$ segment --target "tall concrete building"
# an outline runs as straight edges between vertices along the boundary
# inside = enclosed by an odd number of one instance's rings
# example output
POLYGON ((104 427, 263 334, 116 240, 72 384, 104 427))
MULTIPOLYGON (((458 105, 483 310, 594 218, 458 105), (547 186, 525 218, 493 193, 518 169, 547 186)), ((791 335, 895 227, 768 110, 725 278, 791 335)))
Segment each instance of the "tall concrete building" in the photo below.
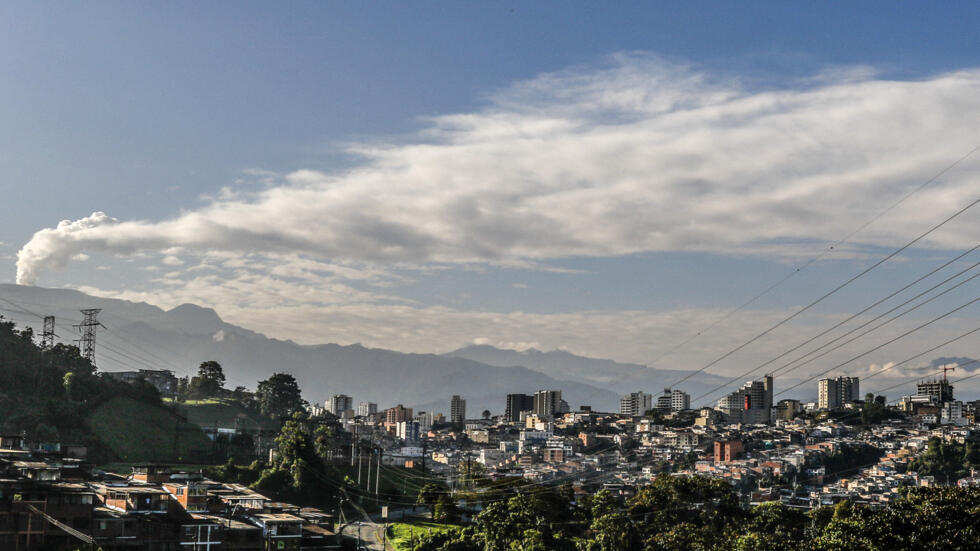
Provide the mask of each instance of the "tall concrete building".
POLYGON ((677 389, 665 388, 662 395, 658 396, 656 402, 656 409, 663 412, 675 412, 690 409, 690 395, 677 389))
POLYGON ((623 396, 620 401, 620 414, 634 416, 642 416, 652 409, 652 395, 644 392, 638 391, 623 396))
POLYGON ((352 409, 352 398, 349 396, 341 394, 337 394, 330 398, 327 405, 327 410, 339 417, 345 412, 352 409))
POLYGON ((671 411, 682 411, 690 409, 690 396, 688 393, 675 389, 671 391, 671 411))
POLYGON ((506 402, 505 417, 509 422, 519 422, 521 412, 530 412, 534 410, 534 397, 526 394, 508 394, 506 402))
POLYGON ((840 408, 840 395, 838 385, 836 379, 825 378, 818 381, 818 407, 823 410, 834 410, 840 408))
POLYGON ((454 395, 451 400, 450 407, 450 423, 463 423, 466 418, 466 404, 465 400, 461 399, 459 395, 454 395))
POLYGON ((770 422, 773 396, 773 379, 771 375, 767 375, 760 381, 748 381, 738 390, 720 399, 717 404, 715 409, 725 414, 727 422, 738 422, 746 424, 765 424, 770 422))
POLYGON ((562 408, 561 390, 540 390, 535 393, 533 398, 534 402, 533 413, 542 418, 553 418, 556 412, 559 412, 562 408))
POLYGON ((818 406, 821 409, 832 410, 838 409, 849 403, 860 400, 859 377, 839 377, 831 379, 832 378, 821 379, 818 383, 818 406))
POLYGON ((378 407, 376 403, 370 402, 361 402, 358 406, 357 414, 360 416, 365 417, 373 415, 377 413, 378 407))
POLYGON ((928 396, 934 404, 942 404, 953 400, 953 386, 946 380, 935 380, 931 381, 924 381, 917 384, 916 396, 928 396))
POLYGON ((397 423, 396 428, 396 436, 408 442, 417 442, 420 438, 420 427, 419 423, 413 420, 409 420, 407 421, 402 421, 397 423))
POLYGON ((413 418, 413 412, 412 408, 405 408, 401 403, 396 406, 385 410, 385 423, 393 424, 404 421, 411 421, 413 418))

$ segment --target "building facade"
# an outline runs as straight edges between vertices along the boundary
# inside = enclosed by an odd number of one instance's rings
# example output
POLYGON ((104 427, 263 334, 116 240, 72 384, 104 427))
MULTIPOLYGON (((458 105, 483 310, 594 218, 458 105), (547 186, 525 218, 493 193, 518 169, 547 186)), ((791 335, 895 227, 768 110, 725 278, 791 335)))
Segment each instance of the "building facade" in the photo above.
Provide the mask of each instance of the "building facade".
POLYGON ((378 410, 377 404, 372 402, 362 402, 358 404, 357 414, 362 417, 366 417, 371 416, 376 414, 378 410))
POLYGON ((331 397, 326 405, 328 411, 336 416, 341 417, 345 411, 353 409, 352 404, 353 404, 352 399, 349 395, 338 394, 331 397))
POLYGON ((652 408, 652 395, 641 391, 637 391, 623 396, 620 401, 620 409, 619 413, 623 415, 638 416, 646 415, 652 408))
POLYGON ((860 400, 859 377, 837 377, 822 379, 818 382, 818 406, 820 409, 831 410, 839 409, 845 405, 860 400))
POLYGON ((450 404, 450 422, 455 424, 464 422, 466 418, 466 400, 461 399, 459 395, 453 395, 450 404))
POLYGON ((522 412, 532 412, 534 409, 534 397, 526 394, 508 394, 506 400, 505 417, 508 422, 520 422, 522 412))
POLYGON ((771 375, 767 375, 760 381, 748 381, 738 390, 720 399, 717 404, 715 409, 724 414, 728 422, 750 424, 765 424, 771 422, 771 416, 773 393, 773 379, 771 375))
POLYGON ((559 412, 562 408, 562 399, 560 390, 540 390, 535 393, 533 398, 534 402, 533 412, 540 417, 545 418, 553 418, 556 412, 559 412))

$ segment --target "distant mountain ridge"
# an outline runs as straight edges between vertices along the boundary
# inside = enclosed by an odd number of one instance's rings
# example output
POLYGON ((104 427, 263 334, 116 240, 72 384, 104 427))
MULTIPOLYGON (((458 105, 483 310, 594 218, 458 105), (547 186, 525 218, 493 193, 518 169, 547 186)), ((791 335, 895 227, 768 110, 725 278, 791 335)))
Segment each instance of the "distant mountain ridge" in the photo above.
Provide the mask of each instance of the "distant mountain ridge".
MULTIPOLYGON (((690 372, 684 370, 651 368, 640 364, 622 363, 611 360, 579 356, 563 350, 556 350, 545 352, 532 348, 522 351, 502 349, 487 345, 470 345, 443 355, 449 357, 464 358, 495 366, 522 366, 555 377, 560 373, 563 379, 607 388, 619 394, 641 391, 657 394, 690 372)), ((729 380, 712 374, 701 373, 694 379, 686 381, 677 387, 693 395, 709 391, 729 380)))
MULTIPOLYGON (((362 401, 376 402, 383 408, 401 404, 448 413, 450 396, 457 394, 467 400, 468 416, 477 417, 484 408, 496 414, 503 412, 506 394, 546 389, 561 389, 565 398, 574 408, 585 403, 604 411, 618 410, 618 394, 598 385, 540 372, 524 366, 496 366, 469 359, 428 354, 410 354, 356 345, 325 344, 312 346, 268 338, 258 333, 224 322, 214 310, 187 303, 166 311, 153 305, 91 296, 78 291, 0 284, 0 295, 39 315, 54 314, 59 322, 58 335, 64 343, 77 337, 70 326, 80 320, 79 308, 103 308, 98 318, 107 328, 97 330, 96 360, 102 370, 171 369, 181 376, 193 374, 203 360, 216 360, 224 366, 229 388, 240 384, 254 390, 257 381, 278 371, 294 374, 307 400, 318 403, 337 393, 352 395, 355 404, 362 401)), ((40 332, 42 320, 1 302, 0 313, 21 323, 27 323, 40 332)))

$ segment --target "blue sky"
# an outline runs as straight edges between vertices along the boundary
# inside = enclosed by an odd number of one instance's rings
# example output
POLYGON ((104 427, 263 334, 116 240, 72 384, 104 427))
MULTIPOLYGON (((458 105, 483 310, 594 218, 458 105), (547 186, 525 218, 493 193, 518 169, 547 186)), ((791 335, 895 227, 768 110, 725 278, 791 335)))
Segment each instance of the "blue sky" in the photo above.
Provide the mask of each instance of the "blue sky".
MULTIPOLYGON (((60 3, 26 2, 0 5, 0 184, 8 200, 0 202, 0 282, 15 281, 17 251, 29 244, 22 282, 147 301, 168 307, 187 300, 213 306, 231 322, 300 342, 356 342, 404 350, 441 352, 475 341, 517 347, 533 345, 642 363, 754 295, 872 217, 980 143, 974 123, 979 112, 980 52, 976 39, 980 10, 975 3, 814 3, 362 2, 60 3), (63 231, 38 232, 63 220, 83 221, 63 231)), ((674 367, 699 366, 843 280, 969 201, 980 159, 970 158, 734 320, 681 351, 674 367)), ((733 372, 773 352, 780 342, 804 337, 973 244, 978 229, 974 213, 826 303, 781 335, 719 370, 733 372)), ((869 360, 883 363, 944 337, 945 326, 869 360)), ((971 297, 968 284, 935 305, 937 314, 971 297)), ((966 310, 951 328, 977 321, 977 310, 966 310)), ((970 355, 976 339, 946 355, 970 355)))

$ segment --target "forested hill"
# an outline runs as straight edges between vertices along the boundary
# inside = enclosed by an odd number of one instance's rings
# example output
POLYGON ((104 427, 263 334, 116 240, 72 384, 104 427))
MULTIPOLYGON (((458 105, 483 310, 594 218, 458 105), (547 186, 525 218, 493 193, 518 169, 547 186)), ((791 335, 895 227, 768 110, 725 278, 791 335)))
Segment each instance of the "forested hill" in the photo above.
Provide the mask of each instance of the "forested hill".
POLYGON ((59 343, 49 350, 43 350, 35 343, 32 329, 17 330, 13 323, 0 318, 0 431, 4 434, 25 434, 29 442, 59 442, 63 444, 81 444, 89 447, 91 460, 102 461, 118 459, 104 440, 87 422, 92 412, 105 402, 114 399, 136 404, 140 410, 158 412, 170 416, 169 410, 160 407, 160 394, 148 383, 128 384, 97 375, 90 362, 80 356, 77 347, 59 343))

